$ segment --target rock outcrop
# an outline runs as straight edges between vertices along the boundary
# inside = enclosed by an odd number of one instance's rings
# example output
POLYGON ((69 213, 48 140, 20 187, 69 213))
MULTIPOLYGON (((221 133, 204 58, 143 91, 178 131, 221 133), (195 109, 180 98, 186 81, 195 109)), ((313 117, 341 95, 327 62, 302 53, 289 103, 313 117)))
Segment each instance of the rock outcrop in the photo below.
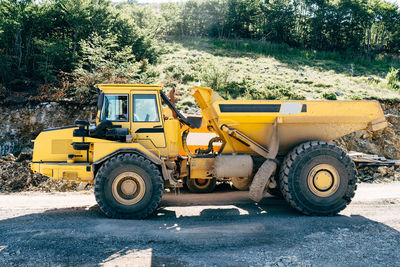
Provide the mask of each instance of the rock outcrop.
POLYGON ((17 102, 0 103, 0 155, 6 155, 10 152, 17 156, 21 151, 28 152, 32 149, 33 145, 31 141, 44 129, 52 128, 61 126, 72 125, 75 120, 91 120, 95 118, 96 113, 96 109, 95 105, 83 104, 65 101, 55 102, 45 102, 41 103, 28 101, 23 103, 17 102))

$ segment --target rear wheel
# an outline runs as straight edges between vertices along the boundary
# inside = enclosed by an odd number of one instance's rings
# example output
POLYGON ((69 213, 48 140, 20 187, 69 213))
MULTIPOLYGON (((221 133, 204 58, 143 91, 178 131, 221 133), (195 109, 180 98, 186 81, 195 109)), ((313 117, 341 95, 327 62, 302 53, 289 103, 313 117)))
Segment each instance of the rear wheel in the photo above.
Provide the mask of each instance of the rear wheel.
POLYGON ((186 180, 186 184, 190 192, 197 193, 208 193, 212 192, 215 188, 216 184, 216 180, 215 178, 209 179, 190 179, 189 176, 186 180))
POLYGON ((251 178, 245 177, 232 177, 231 180, 233 187, 241 191, 248 191, 250 187, 251 182, 252 182, 251 178))
POLYGON ((152 214, 158 206, 162 196, 163 190, 163 183, 162 178, 158 169, 153 163, 141 156, 133 154, 122 154, 112 158, 103 164, 96 175, 94 188, 96 200, 100 208, 108 217, 117 218, 144 218, 152 214))
POLYGON ((345 151, 335 145, 324 142, 313 141, 304 143, 294 149, 286 157, 281 168, 279 182, 281 191, 285 199, 292 207, 301 212, 308 215, 332 215, 336 214, 345 208, 350 203, 356 189, 356 174, 355 165, 345 151))

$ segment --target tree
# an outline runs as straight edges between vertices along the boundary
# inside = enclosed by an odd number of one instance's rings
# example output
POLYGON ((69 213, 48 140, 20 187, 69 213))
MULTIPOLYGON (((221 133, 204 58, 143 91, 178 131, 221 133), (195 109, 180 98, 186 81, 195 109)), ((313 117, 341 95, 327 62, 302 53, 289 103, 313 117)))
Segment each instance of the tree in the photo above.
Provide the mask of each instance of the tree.
POLYGON ((72 72, 84 54, 82 48, 82 40, 86 40, 94 34, 107 40, 110 35, 115 36, 117 47, 115 51, 119 52, 128 48, 132 56, 137 60, 147 59, 151 62, 155 61, 159 53, 151 38, 143 31, 138 28, 132 18, 121 15, 122 11, 114 8, 108 0, 49 0, 40 2, 31 0, 0 0, 0 60, 0 83, 12 90, 27 91, 27 89, 35 89, 42 83, 57 82, 59 72, 72 72))
POLYGON ((275 1, 270 1, 264 4, 263 9, 265 20, 263 26, 263 35, 268 39, 280 43, 284 42, 290 44, 294 44, 293 34, 296 22, 295 11, 294 7, 290 1, 286 0, 273 0, 275 1))

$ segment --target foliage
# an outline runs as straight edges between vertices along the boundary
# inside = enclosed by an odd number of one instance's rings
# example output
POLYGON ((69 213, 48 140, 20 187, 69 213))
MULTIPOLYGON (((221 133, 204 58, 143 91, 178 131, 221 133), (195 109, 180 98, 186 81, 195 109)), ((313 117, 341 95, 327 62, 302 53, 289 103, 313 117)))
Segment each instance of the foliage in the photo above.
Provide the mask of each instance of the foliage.
MULTIPOLYGON (((178 107, 191 113, 196 105, 193 98, 189 93, 191 86, 208 86, 209 82, 206 82, 203 78, 204 69, 211 64, 217 68, 227 70, 229 74, 227 79, 218 91, 221 96, 228 99, 324 99, 323 94, 327 92, 335 93, 336 97, 341 100, 360 99, 398 99, 400 91, 389 88, 385 77, 392 64, 396 69, 400 68, 400 63, 388 56, 378 57, 374 60, 363 60, 356 57, 352 62, 349 56, 346 60, 338 53, 318 52, 293 48, 289 48, 290 53, 280 52, 276 44, 276 51, 263 55, 257 51, 253 52, 249 49, 238 50, 229 48, 225 50, 221 44, 241 42, 237 40, 219 40, 193 37, 169 43, 169 53, 161 55, 158 65, 162 74, 159 78, 166 86, 175 88, 178 101, 178 107), (194 77, 193 81, 183 81, 182 75, 194 77)), ((243 40, 242 43, 250 43, 255 48, 257 43, 263 44, 258 41, 243 40)))
POLYGON ((205 65, 204 64, 202 79, 206 85, 213 89, 217 91, 222 91, 226 86, 230 72, 227 68, 219 64, 211 63, 211 62, 205 65))
POLYGON ((77 64, 77 68, 73 72, 73 87, 78 96, 88 96, 95 91, 94 85, 97 83, 111 83, 126 82, 133 79, 139 73, 139 64, 135 62, 135 58, 131 51, 131 46, 120 47, 117 42, 117 36, 112 34, 107 34, 105 38, 101 37, 97 33, 93 33, 87 40, 81 40, 79 44, 82 51, 82 56, 77 64))
POLYGON ((391 88, 396 89, 400 89, 400 69, 396 69, 392 67, 390 71, 388 73, 386 77, 388 84, 391 88))
POLYGON ((252 85, 247 80, 243 79, 241 82, 233 81, 228 82, 224 84, 223 84, 222 88, 219 89, 219 93, 224 97, 227 98, 231 98, 235 99, 239 97, 244 97, 249 94, 252 90, 252 85))
POLYGON ((227 99, 248 99, 263 100, 267 99, 272 100, 278 99, 295 100, 302 100, 306 98, 299 94, 295 93, 293 89, 283 84, 265 84, 262 88, 258 88, 251 82, 244 79, 240 82, 234 81, 227 82, 223 84, 217 91, 221 94, 221 96, 227 99))
POLYGON ((331 92, 326 92, 323 94, 323 98, 324 98, 328 100, 337 100, 337 97, 335 93, 331 92))
MULTIPOLYGON (((346 87, 348 99, 355 96, 348 88, 355 85, 350 80, 346 80, 347 84, 316 78, 316 83, 298 76, 303 74, 303 70, 334 73, 352 77, 358 81, 369 79, 356 97, 365 98, 372 94, 370 88, 376 86, 381 90, 398 93, 388 88, 399 88, 399 61, 397 55, 400 51, 400 11, 397 5, 381 0, 195 0, 155 5, 141 5, 136 1, 84 0, 0 0, 0 97, 16 94, 62 97, 67 96, 84 98, 89 97, 95 92, 94 83, 119 82, 152 83, 162 80, 176 87, 183 86, 185 95, 188 87, 198 83, 212 87, 227 98, 262 99, 301 99, 305 96, 322 97, 326 87, 346 87), (182 59, 172 57, 181 50, 172 43, 177 40, 189 49, 182 59), (270 57, 280 62, 272 66, 253 62, 270 57), (386 75, 387 85, 380 82, 386 75), (204 57, 201 51, 211 51, 204 57)), ((340 76, 337 80, 347 79, 340 76)))
POLYGON ((276 83, 274 84, 269 84, 265 85, 262 89, 248 91, 247 94, 246 98, 249 99, 257 99, 262 100, 264 99, 275 100, 279 99, 284 100, 304 100, 305 98, 304 96, 297 93, 290 87, 284 84, 276 83))
POLYGON ((227 38, 241 38, 263 40, 264 42, 283 43, 296 47, 303 47, 313 49, 329 51, 355 51, 362 52, 371 56, 382 51, 396 53, 400 52, 400 12, 397 5, 381 0, 373 0, 369 1, 359 0, 273 0, 267 1, 255 0, 206 0, 200 1, 190 0, 183 3, 161 5, 162 17, 167 21, 166 34, 174 36, 189 36, 227 38))
POLYGON ((68 73, 72 72, 76 74, 85 71, 89 73, 96 73, 103 72, 99 77, 111 75, 120 77, 123 69, 128 68, 127 62, 146 60, 152 63, 156 61, 160 52, 155 42, 138 27, 133 19, 126 16, 119 10, 112 6, 110 1, 104 0, 49 0, 43 1, 23 0, 19 1, 9 0, 0 0, 0 83, 11 91, 29 92, 40 87, 40 84, 54 83, 58 78, 60 72, 68 73), (107 69, 113 69, 112 74, 103 73, 107 69), (92 48, 90 44, 96 44, 92 48), (99 39, 103 43, 98 43, 99 39))

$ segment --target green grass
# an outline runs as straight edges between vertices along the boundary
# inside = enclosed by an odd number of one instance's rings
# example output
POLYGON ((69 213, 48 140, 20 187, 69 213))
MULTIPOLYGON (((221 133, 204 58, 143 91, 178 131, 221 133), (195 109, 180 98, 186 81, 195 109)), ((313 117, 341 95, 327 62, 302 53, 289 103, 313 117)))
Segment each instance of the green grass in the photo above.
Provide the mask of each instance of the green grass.
POLYGON ((338 100, 367 99, 400 99, 400 91, 389 85, 386 77, 392 67, 399 68, 400 63, 387 56, 378 57, 372 60, 361 57, 333 52, 323 52, 295 49, 285 45, 272 44, 250 41, 219 40, 195 38, 169 43, 168 53, 162 55, 160 62, 156 67, 161 76, 158 78, 165 82, 167 86, 174 87, 180 91, 178 107, 185 109, 189 108, 194 101, 188 94, 189 89, 196 85, 209 86, 216 90, 225 98, 253 99, 333 99, 334 95, 338 100))
POLYGON ((295 59, 305 65, 318 66, 328 69, 341 69, 345 71, 349 68, 348 67, 340 68, 340 65, 353 65, 353 75, 364 75, 373 73, 377 74, 381 72, 386 72, 393 66, 400 67, 400 62, 393 60, 391 56, 388 55, 378 56, 372 59, 362 55, 350 51, 340 52, 330 52, 292 48, 285 44, 277 44, 248 40, 233 40, 215 39, 210 41, 216 49, 221 49, 233 51, 248 52, 261 54, 267 56, 272 56, 278 59, 285 60, 291 60, 295 59), (327 61, 325 64, 319 64, 318 60, 327 61))

